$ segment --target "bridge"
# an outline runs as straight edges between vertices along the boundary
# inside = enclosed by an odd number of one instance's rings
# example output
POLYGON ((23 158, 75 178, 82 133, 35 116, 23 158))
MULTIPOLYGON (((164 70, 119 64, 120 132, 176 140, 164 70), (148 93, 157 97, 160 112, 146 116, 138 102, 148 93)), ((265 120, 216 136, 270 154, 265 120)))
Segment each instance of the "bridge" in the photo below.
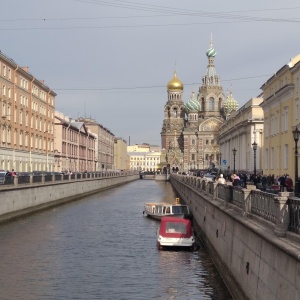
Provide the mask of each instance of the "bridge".
POLYGON ((300 267, 300 244, 299 225, 300 199, 294 197, 293 193, 279 191, 278 195, 260 191, 253 186, 248 185, 246 189, 225 184, 220 184, 207 181, 198 177, 171 174, 170 181, 180 196, 190 207, 194 218, 199 228, 200 235, 224 280, 235 299, 299 299, 300 289, 299 273, 300 267))

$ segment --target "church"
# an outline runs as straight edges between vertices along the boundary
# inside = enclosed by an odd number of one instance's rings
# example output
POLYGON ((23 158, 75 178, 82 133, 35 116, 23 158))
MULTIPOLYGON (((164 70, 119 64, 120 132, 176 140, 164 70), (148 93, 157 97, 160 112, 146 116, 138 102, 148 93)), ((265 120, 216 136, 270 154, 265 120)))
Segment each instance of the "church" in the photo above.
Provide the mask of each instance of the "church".
POLYGON ((232 93, 225 97, 219 76, 216 71, 214 63, 216 55, 211 39, 210 47, 206 53, 208 60, 208 64, 206 73, 202 78, 202 82, 199 88, 197 95, 193 92, 186 104, 184 104, 183 95, 184 85, 179 79, 175 70, 173 77, 167 84, 167 101, 164 107, 164 116, 161 134, 161 167, 164 172, 186 172, 190 170, 205 170, 220 166, 221 156, 217 142, 217 138, 219 129, 225 121, 230 112, 238 109, 238 102, 233 98, 232 93))

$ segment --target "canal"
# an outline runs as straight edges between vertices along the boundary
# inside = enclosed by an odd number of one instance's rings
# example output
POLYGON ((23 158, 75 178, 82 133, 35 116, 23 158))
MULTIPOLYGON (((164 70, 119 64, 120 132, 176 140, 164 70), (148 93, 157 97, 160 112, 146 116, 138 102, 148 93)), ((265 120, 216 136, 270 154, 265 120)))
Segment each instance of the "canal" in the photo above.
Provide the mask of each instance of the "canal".
POLYGON ((203 247, 194 252, 176 251, 158 251, 156 245, 156 231, 159 223, 142 215, 144 202, 161 201, 174 202, 175 194, 170 183, 151 180, 139 180, 134 182, 104 191, 85 198, 0 225, 0 264, 1 268, 0 279, 0 300, 25 299, 95 299, 112 300, 155 299, 225 299, 231 299, 229 292, 206 251, 203 247))

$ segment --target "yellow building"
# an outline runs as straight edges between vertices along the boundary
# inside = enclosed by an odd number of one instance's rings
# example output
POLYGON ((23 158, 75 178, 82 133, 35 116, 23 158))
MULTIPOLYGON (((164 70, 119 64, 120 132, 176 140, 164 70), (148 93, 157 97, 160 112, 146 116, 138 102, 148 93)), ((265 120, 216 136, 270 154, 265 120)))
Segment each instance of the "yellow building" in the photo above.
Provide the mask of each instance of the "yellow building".
POLYGON ((115 138, 114 143, 114 165, 116 170, 128 170, 129 168, 129 158, 127 154, 127 141, 121 138, 115 138))
POLYGON ((300 54, 293 58, 285 65, 281 68, 262 85, 263 95, 264 100, 261 106, 264 112, 264 138, 263 163, 262 167, 265 175, 273 174, 277 176, 288 174, 294 179, 295 169, 295 143, 292 131, 299 125, 300 105, 299 100, 300 54))

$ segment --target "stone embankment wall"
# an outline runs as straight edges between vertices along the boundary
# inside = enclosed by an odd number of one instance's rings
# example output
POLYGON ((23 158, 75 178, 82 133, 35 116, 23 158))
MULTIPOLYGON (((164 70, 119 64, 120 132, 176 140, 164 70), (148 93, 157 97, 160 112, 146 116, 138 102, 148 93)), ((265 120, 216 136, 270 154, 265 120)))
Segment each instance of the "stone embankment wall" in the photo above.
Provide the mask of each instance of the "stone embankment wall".
MULTIPOLYGON (((209 184, 199 179, 185 180, 179 176, 171 175, 171 182, 183 201, 191 208, 194 219, 199 227, 199 233, 218 269, 234 298, 239 300, 246 299, 289 299, 298 300, 300 296, 300 244, 287 237, 277 236, 275 228, 278 224, 273 226, 270 222, 259 222, 250 212, 246 214, 233 205, 228 205, 228 201, 224 201, 218 197, 218 192, 208 190, 217 188, 218 184, 209 184)), ((250 195, 252 191, 244 190, 250 195)), ((283 206, 281 213, 286 211, 283 206)), ((281 199, 277 197, 277 202, 281 199)))
POLYGON ((0 194, 0 222, 4 222, 16 217, 61 204, 70 201, 75 200, 102 190, 120 185, 139 179, 139 174, 132 175, 116 176, 80 180, 53 182, 48 182, 43 184, 25 185, 21 185, 9 187, 1 187, 0 194))

